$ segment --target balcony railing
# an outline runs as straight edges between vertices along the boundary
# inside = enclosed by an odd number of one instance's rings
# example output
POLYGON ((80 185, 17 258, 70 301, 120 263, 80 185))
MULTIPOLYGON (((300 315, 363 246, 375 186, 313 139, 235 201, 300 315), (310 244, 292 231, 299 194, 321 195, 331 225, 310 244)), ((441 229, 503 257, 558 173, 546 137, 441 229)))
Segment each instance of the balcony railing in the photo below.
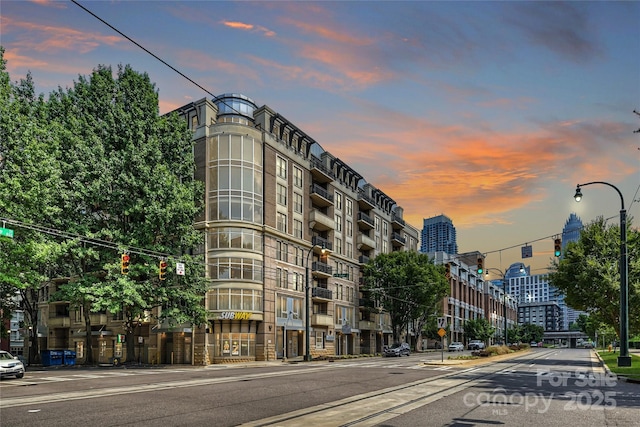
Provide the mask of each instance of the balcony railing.
MULTIPOLYGON (((323 314, 317 313, 319 314, 313 314, 311 321, 311 324, 315 326, 333 326, 333 318, 331 315, 323 314)), ((313 288, 316 289, 323 289, 321 288, 313 288)))
POLYGON ((314 261, 312 264, 312 272, 317 275, 328 276, 332 276, 332 266, 329 265, 325 263, 318 261, 314 261))
POLYGON ((376 206, 375 200, 367 195, 363 192, 359 192, 357 198, 359 205, 362 209, 367 210, 374 209, 376 206))
POLYGON ((329 300, 332 300, 332 292, 331 290, 319 287, 313 287, 312 290, 312 296, 313 298, 317 298, 329 300))
POLYGON ((357 244, 359 249, 362 250, 370 250, 375 248, 375 241, 371 238, 364 234, 360 233, 357 237, 357 244))
POLYGON ((332 242, 322 237, 318 236, 313 236, 312 239, 312 245, 314 246, 318 246, 328 251, 333 251, 332 246, 332 242))
POLYGON ((374 228, 375 224, 373 219, 364 213, 362 212, 358 212, 358 214, 357 221, 359 226, 363 229, 369 230, 374 228))
POLYGON ((334 201, 334 196, 321 186, 317 184, 313 184, 310 188, 310 195, 313 201, 316 206, 324 207, 328 206, 333 205, 334 201))
POLYGON ((310 228, 321 231, 334 230, 335 228, 335 223, 334 219, 329 217, 318 210, 312 210, 309 217, 310 223, 310 228))
POLYGON ((325 183, 333 181, 335 178, 334 172, 325 165, 322 160, 312 155, 310 157, 310 170, 312 174, 314 180, 320 182, 325 183))
POLYGON ((401 218, 395 214, 392 214, 392 218, 391 216, 392 222, 392 227, 395 229, 401 229, 405 227, 405 221, 401 218))
POLYGON ((407 240, 398 233, 394 232, 393 234, 392 232, 392 244, 395 246, 402 246, 405 244, 405 240, 407 240))
POLYGON ((360 264, 367 264, 369 261, 369 257, 364 255, 360 255, 358 259, 360 264))

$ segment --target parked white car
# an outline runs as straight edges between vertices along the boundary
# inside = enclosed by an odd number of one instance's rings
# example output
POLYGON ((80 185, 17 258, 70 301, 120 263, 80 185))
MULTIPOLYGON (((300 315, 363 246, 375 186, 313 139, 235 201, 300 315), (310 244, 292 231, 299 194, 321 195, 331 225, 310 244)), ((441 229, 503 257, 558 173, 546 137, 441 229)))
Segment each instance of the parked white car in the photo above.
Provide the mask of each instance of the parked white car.
POLYGON ((16 357, 12 356, 9 352, 5 351, 0 351, 0 377, 13 376, 17 378, 23 378, 25 370, 23 363, 16 357))
POLYGON ((464 349, 464 345, 460 342, 452 342, 448 347, 448 351, 463 351, 464 349))

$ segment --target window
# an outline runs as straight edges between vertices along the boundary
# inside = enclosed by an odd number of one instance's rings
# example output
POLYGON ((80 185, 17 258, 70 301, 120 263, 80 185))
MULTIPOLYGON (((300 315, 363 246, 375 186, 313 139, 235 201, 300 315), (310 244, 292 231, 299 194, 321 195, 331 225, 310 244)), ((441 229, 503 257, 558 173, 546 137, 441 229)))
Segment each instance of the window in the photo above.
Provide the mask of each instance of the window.
POLYGON ((342 194, 336 191, 335 194, 335 198, 334 205, 336 210, 341 211, 342 209, 342 194))
POLYGON ((283 213, 278 212, 277 215, 277 230, 278 230, 285 233, 287 232, 287 215, 283 213))
POLYGON ((336 253, 341 255, 343 254, 342 249, 342 239, 340 238, 336 238, 335 241, 335 246, 336 253))
POLYGON ((296 238, 302 239, 303 230, 302 229, 302 221, 294 219, 293 222, 293 233, 296 238))
POLYGON ((277 242, 276 243, 276 258, 281 261, 288 262, 288 244, 284 242, 279 241, 277 242))
POLYGON ((294 207, 293 205, 294 212, 302 214, 303 212, 303 198, 302 194, 294 193, 294 207))
POLYGON ((304 251, 302 248, 296 247, 295 250, 295 264, 299 266, 303 266, 303 261, 304 251))
POLYGON ((336 214, 335 217, 335 231, 339 233, 343 232, 342 231, 342 219, 341 215, 336 214))
POLYGON ((302 169, 301 169, 296 166, 294 166, 294 185, 299 188, 302 188, 303 184, 303 175, 302 169))
POLYGON ((349 242, 347 242, 346 245, 346 250, 345 255, 350 258, 353 258, 353 244, 349 242))
POLYGON ((380 218, 377 216, 375 216, 375 230, 376 232, 380 232, 380 218))
POLYGON ((351 220, 347 219, 346 222, 346 236, 348 237, 352 237, 353 235, 353 223, 351 220))
POLYGON ((287 161, 283 158, 279 156, 277 156, 276 161, 276 173, 278 177, 285 179, 287 178, 287 161))
POLYGON ((316 331, 315 334, 315 348, 318 349, 324 349, 324 332, 320 331, 316 331))
POLYGON ((277 269, 276 267, 276 287, 281 288, 283 287, 283 269, 278 267, 277 269))
POLYGON ((382 241, 383 246, 382 251, 384 253, 388 253, 388 242, 385 240, 382 241))
POLYGON ((385 221, 383 221, 383 235, 388 235, 388 223, 385 221))
POLYGON ((347 217, 352 217, 353 215, 353 203, 351 199, 347 199, 346 202, 346 213, 347 217))
POLYGON ((287 189, 284 185, 278 184, 277 185, 277 200, 280 205, 286 206, 287 204, 287 189))

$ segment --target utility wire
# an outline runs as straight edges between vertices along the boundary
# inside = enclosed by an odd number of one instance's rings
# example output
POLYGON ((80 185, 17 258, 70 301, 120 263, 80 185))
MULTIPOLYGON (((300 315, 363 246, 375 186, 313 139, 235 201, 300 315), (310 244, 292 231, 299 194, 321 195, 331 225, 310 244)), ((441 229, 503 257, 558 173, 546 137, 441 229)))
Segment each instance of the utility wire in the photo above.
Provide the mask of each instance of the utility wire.
MULTIPOLYGON (((144 51, 194 85, 208 94, 215 99, 217 96, 179 70, 157 55, 149 50, 133 39, 85 7, 75 0, 71 0, 71 2, 79 7, 123 37, 144 51)), ((236 113, 241 115, 241 113, 231 106, 222 100, 220 102, 236 113)))

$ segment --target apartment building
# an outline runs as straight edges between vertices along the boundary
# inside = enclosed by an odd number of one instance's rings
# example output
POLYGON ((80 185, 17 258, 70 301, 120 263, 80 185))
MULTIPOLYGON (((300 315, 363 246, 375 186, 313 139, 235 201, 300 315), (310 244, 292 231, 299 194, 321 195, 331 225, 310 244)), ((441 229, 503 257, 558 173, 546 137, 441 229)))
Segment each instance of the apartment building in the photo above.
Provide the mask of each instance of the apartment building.
POLYGON ((502 281, 494 281, 486 280, 484 274, 478 274, 476 260, 482 257, 482 253, 476 252, 455 255, 444 252, 428 253, 433 258, 435 263, 447 265, 448 277, 450 285, 449 296, 444 298, 442 304, 442 312, 447 321, 448 330, 447 337, 448 342, 458 341, 465 342, 469 337, 465 336, 464 325, 466 321, 483 318, 488 320, 495 329, 494 342, 503 341, 504 334, 505 320, 507 329, 512 329, 517 322, 517 299, 505 292, 502 281))

